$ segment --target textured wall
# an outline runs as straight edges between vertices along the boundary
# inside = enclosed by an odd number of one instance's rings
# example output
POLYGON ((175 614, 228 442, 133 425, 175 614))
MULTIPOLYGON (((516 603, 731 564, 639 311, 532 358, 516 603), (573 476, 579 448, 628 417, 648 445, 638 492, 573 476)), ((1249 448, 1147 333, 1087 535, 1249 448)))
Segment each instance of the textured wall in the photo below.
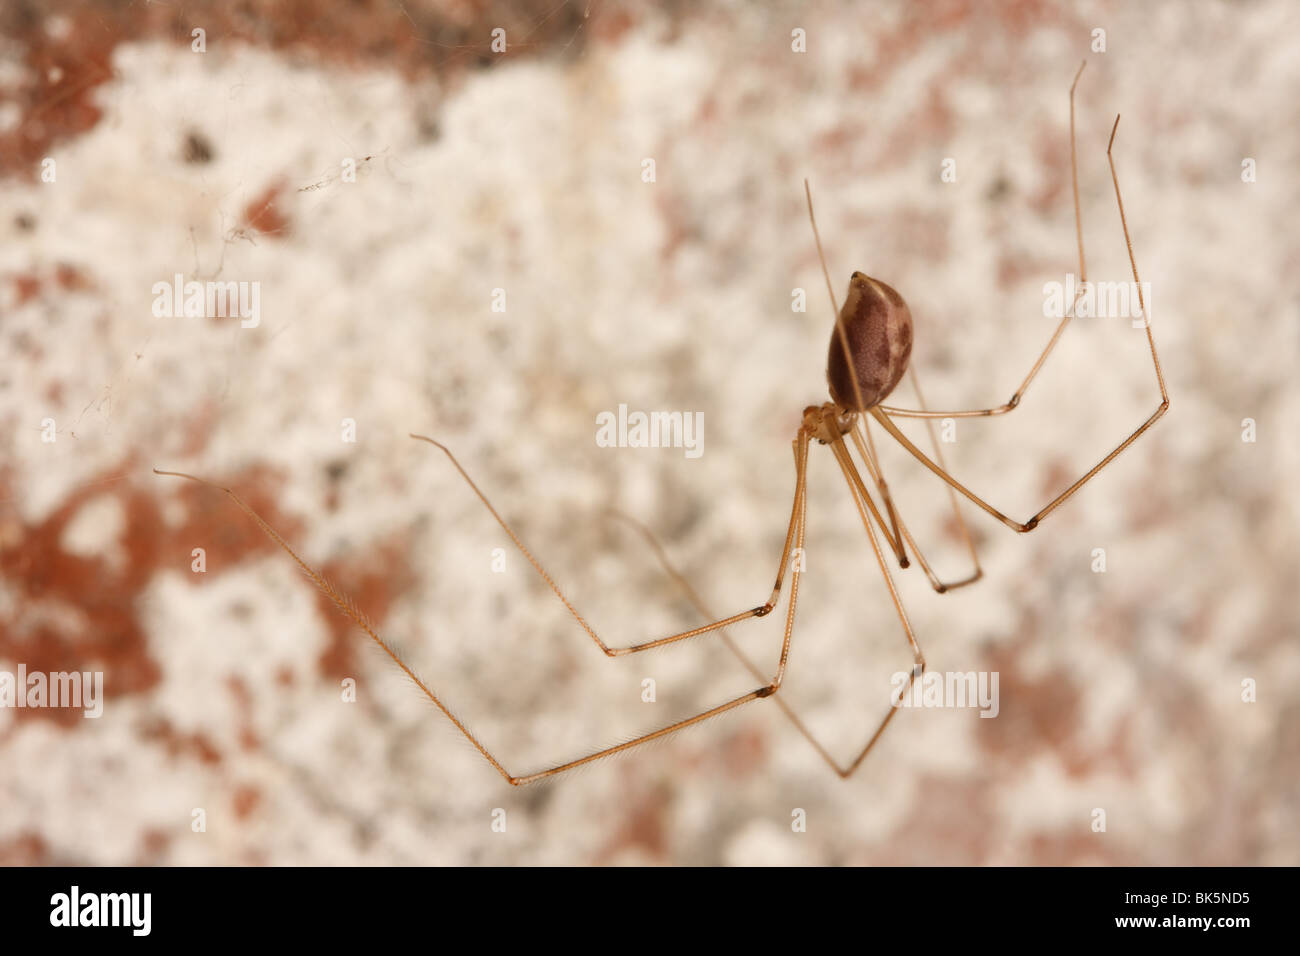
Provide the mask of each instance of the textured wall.
MULTIPOLYGON (((258 5, 9 4, 0 22, 0 671, 103 670, 105 713, 0 708, 0 861, 12 863, 1296 863, 1300 729, 1295 496, 1300 242, 1295 225, 1300 34, 1292 4, 998 4, 628 5, 581 3, 294 5, 295 15, 258 5), (1067 90, 1085 57, 1078 95, 1079 185, 1090 277, 1129 278, 1104 148, 1116 112, 1123 114, 1114 152, 1172 405, 1168 416, 1029 536, 967 509, 986 579, 940 597, 916 568, 892 571, 932 670, 999 674, 999 716, 959 708, 902 710, 856 775, 841 782, 769 700, 537 786, 513 789, 221 493, 149 471, 179 468, 231 485, 357 604, 514 774, 528 773, 682 718, 756 686, 716 636, 610 662, 572 621, 438 450, 407 438, 413 430, 444 440, 606 640, 623 645, 694 626, 700 619, 641 539, 601 513, 613 506, 653 528, 681 572, 720 615, 767 599, 795 487, 790 445, 804 406, 823 401, 831 316, 804 207, 802 178, 811 180, 837 298, 857 268, 899 289, 916 319, 913 361, 932 407, 976 408, 1005 402, 1051 334, 1043 286, 1077 270, 1069 169, 1067 90), (703 414, 703 451, 599 447, 595 418, 620 406, 703 414), (175 276, 258 283, 261 321, 152 315, 153 285, 175 276)), ((1076 319, 1014 415, 958 421, 946 461, 970 488, 1023 520, 1142 423, 1160 401, 1144 334, 1122 318, 1076 319)), ((828 448, 811 448, 807 557, 784 699, 839 759, 859 750, 885 712, 889 675, 912 662, 872 551, 828 448)), ((908 526, 942 575, 961 576, 968 564, 943 486, 877 430, 883 465, 908 526)), ((776 664, 785 605, 728 633, 766 670, 776 664)))

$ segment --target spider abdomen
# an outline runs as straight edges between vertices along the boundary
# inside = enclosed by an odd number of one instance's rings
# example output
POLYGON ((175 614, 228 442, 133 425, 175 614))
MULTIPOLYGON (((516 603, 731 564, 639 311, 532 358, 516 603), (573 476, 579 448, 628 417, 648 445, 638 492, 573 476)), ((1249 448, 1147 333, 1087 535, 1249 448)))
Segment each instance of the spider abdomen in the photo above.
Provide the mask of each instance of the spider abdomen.
POLYGON ((879 403, 893 390, 906 370, 912 348, 913 330, 910 310, 900 295, 891 286, 855 271, 850 280, 848 294, 840 313, 838 327, 832 331, 827 372, 832 400, 841 408, 862 412, 879 403), (856 386, 843 350, 840 327, 847 339, 856 378, 856 386))

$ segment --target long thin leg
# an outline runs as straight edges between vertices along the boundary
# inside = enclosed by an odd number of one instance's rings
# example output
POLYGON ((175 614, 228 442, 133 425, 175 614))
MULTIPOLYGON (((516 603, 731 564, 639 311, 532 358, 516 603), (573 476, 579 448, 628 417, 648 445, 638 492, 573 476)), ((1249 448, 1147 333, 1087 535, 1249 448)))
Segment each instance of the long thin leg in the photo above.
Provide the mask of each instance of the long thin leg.
MULTIPOLYGON (((964 578, 947 582, 940 580, 931 567, 900 516, 899 520, 903 538, 912 550, 935 591, 942 594, 975 583, 983 577, 973 539, 961 511, 955 492, 950 487, 948 491, 955 516, 973 562, 974 570, 964 578)), ((868 470, 884 497, 888 498, 889 493, 876 453, 873 440, 865 419, 861 419, 856 424, 851 436, 868 470)), ((934 449, 941 465, 943 464, 942 453, 931 423, 927 421, 934 449)), ((919 384, 913 374, 913 383, 918 395, 918 400, 924 408, 924 399, 920 392, 919 384)))
MULTIPOLYGON (((972 574, 965 579, 947 585, 946 589, 951 590, 979 580, 982 576, 982 571, 972 534, 966 522, 955 491, 949 487, 948 492, 954 515, 957 520, 961 533, 969 551, 974 568, 972 574)), ((937 460, 941 467, 946 467, 940 443, 932 420, 926 420, 926 428, 937 460)), ((927 405, 914 366, 909 366, 909 375, 921 409, 926 409, 927 405)), ((1080 259, 1082 268, 1082 238, 1080 232, 1080 259)))
POLYGON ((155 469, 154 474, 183 478, 218 489, 223 492, 261 528, 265 534, 283 549, 334 604, 371 638, 398 667, 456 727, 485 759, 506 779, 512 783, 517 782, 484 746, 376 631, 349 596, 335 588, 320 574, 308 565, 260 515, 249 506, 231 489, 189 474, 155 469))
MULTIPOLYGON (((752 700, 770 697, 776 694, 784 679, 792 638, 801 567, 797 562, 791 573, 790 597, 781 652, 776 672, 763 686, 712 709, 613 747, 523 777, 510 779, 512 784, 521 785, 561 773, 668 735, 733 709, 752 700)), ((796 520, 795 546, 801 550, 804 546, 806 518, 806 495, 803 481, 799 481, 795 504, 796 520)), ((808 435, 801 430, 795 442, 795 454, 798 471, 801 476, 806 474, 808 435)))
MULTIPOLYGON (((882 470, 876 460, 874 445, 868 432, 862 429, 863 420, 860 416, 855 419, 851 436, 881 497, 891 522, 892 537, 881 524, 881 529, 894 548, 900 568, 905 569, 910 566, 903 546, 904 534, 900 532, 900 524, 906 530, 898 514, 882 470), (867 438, 864 445, 862 435, 867 438)), ((911 541, 909 534, 905 539, 911 541)), ((917 550, 913 543, 913 552, 917 550)))
MULTIPOLYGON (((223 492, 286 552, 335 605, 371 638, 421 691, 453 724, 504 779, 514 786, 521 786, 633 748, 717 716, 750 701, 771 696, 779 689, 784 677, 791 644, 801 568, 797 564, 792 572, 789 607, 781 653, 776 673, 765 685, 711 709, 620 744, 538 772, 522 776, 512 775, 380 635, 350 597, 337 589, 302 559, 267 522, 232 490, 189 474, 154 469, 155 474, 183 478, 213 487, 223 492)), ((801 429, 794 444, 798 475, 792 521, 796 546, 803 548, 806 511, 806 470, 808 446, 808 435, 801 429)))
POLYGON ((607 656, 614 657, 645 651, 712 632, 729 625, 753 618, 766 616, 775 606, 781 589, 793 539, 796 531, 796 520, 800 500, 804 492, 805 475, 801 469, 796 478, 796 491, 789 525, 775 584, 767 602, 760 606, 705 625, 666 637, 626 647, 613 647, 605 643, 576 609, 507 522, 501 516, 447 447, 433 439, 412 434, 412 438, 432 444, 442 450, 519 550, 556 595, 581 627, 607 656))
MULTIPOLYGON (((870 495, 855 468, 851 468, 845 475, 851 475, 850 481, 856 482, 855 494, 866 507, 882 532, 901 567, 908 567, 906 554, 902 547, 902 539, 897 535, 898 519, 892 508, 892 502, 886 496, 884 500, 890 512, 891 524, 896 528, 892 535, 874 501, 870 495)), ((830 445, 838 460, 848 455, 847 448, 840 438, 830 445)))
MULTIPOLYGON (((846 472, 857 486, 857 494, 866 505, 881 532, 894 553, 900 567, 905 569, 910 566, 903 545, 905 541, 918 559, 933 588, 939 593, 945 593, 976 582, 982 578, 982 572, 969 530, 959 508, 955 494, 949 491, 955 513, 975 566, 974 571, 966 577, 952 582, 944 582, 935 574, 898 513, 877 458, 872 437, 863 419, 859 419, 849 433, 882 499, 893 530, 886 526, 878 508, 867 491, 856 468, 846 472)), ((942 454, 931 424, 927 423, 936 453, 942 463, 942 454)), ((913 383, 917 388, 919 399, 924 406, 924 400, 919 391, 919 385, 913 373, 913 383)))
MULTIPOLYGON (((891 707, 863 748, 848 765, 839 764, 803 721, 781 694, 775 694, 772 699, 799 733, 803 736, 833 771, 843 778, 850 776, 864 760, 892 718, 897 708, 891 707)), ((664 570, 675 580, 700 614, 712 618, 713 613, 686 577, 676 569, 664 548, 652 531, 636 520, 619 512, 611 512, 618 518, 636 529, 646 539, 664 570)), ((880 568, 884 574, 894 603, 914 654, 914 670, 908 686, 925 671, 925 659, 917 643, 888 571, 883 552, 876 540, 861 504, 857 503, 859 510, 870 533, 880 568)), ((719 637, 738 660, 755 679, 764 680, 762 672, 727 631, 722 630, 719 637)), ((853 482, 851 475, 845 472, 856 502, 859 482, 853 482)))
MULTIPOLYGON (((643 536, 655 554, 662 568, 678 585, 698 612, 705 617, 716 616, 686 577, 676 568, 659 539, 648 527, 625 513, 611 509, 608 513, 632 527, 643 536)), ((784 695, 776 694, 771 698, 796 728, 838 773, 839 769, 828 753, 786 701, 784 695)), ((721 640, 755 680, 762 681, 766 679, 764 674, 725 629, 721 629, 718 634, 721 640)))
MULTIPOLYGON (((876 536, 875 529, 862 506, 859 493, 862 483, 842 438, 836 438, 832 446, 871 542, 879 568, 886 582, 894 608, 901 622, 910 648, 914 657, 914 666, 904 693, 911 689, 912 684, 924 673, 926 665, 925 657, 917 641, 890 572, 882 549, 876 536)), ((816 748, 841 777, 848 777, 860 766, 896 713, 898 708, 891 706, 889 710, 863 748, 847 766, 841 767, 818 744, 816 748)))
POLYGON ((1149 418, 1092 468, 1025 522, 1015 521, 991 506, 964 486, 912 444, 880 407, 871 409, 871 413, 910 453, 951 486, 994 517, 1018 532, 1028 532, 1037 527, 1040 522, 1129 446, 1169 409, 1170 401, 1154 342, 1150 318, 1146 308, 1125 215, 1112 151, 1119 120, 1117 115, 1107 148, 1107 156, 1114 185, 1128 255, 1142 313, 1146 318, 1145 329, 1157 381, 1161 395, 1161 402, 1149 418))
MULTIPOLYGON (((1007 402, 997 407, 973 410, 955 411, 931 411, 926 409, 923 402, 921 409, 906 409, 889 406, 879 406, 889 415, 900 417, 929 418, 983 417, 1004 414, 1016 408, 1074 315, 1073 302, 1053 333, 1049 341, 1028 374, 1007 402)), ((1070 118, 1071 175, 1078 250, 1080 283, 1079 295, 1083 294, 1087 278, 1079 200, 1075 135, 1075 107, 1074 96, 1078 81, 1086 65, 1086 59, 1081 64, 1072 83, 1069 96, 1070 118)))

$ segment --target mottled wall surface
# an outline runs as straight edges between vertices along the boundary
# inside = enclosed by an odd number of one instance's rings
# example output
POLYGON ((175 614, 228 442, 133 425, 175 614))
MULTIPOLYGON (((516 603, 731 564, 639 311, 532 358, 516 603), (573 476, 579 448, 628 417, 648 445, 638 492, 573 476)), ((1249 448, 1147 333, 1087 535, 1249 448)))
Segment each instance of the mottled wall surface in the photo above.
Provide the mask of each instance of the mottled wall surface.
MULTIPOLYGON (((116 4, 8 3, 0 32, 0 672, 102 671, 104 711, 0 707, 0 863, 853 863, 1211 864, 1300 862, 1300 615, 1296 608, 1300 307, 1296 169, 1300 167, 1300 33, 1293 3, 650 5, 628 3, 116 4), (613 508, 647 525, 710 609, 725 615, 766 601, 790 515, 793 439, 805 406, 824 402, 831 313, 803 201, 809 179, 837 299, 858 269, 898 289, 916 320, 912 360, 931 408, 974 409, 1006 402, 1052 334, 1044 287, 1078 271, 1070 173, 1068 86, 1085 58, 1076 100, 1080 201, 1089 279, 1131 278, 1105 150, 1118 112, 1114 156, 1172 409, 1146 435, 1027 536, 965 506, 985 578, 940 596, 917 568, 889 567, 932 671, 998 675, 997 717, 957 707, 902 709, 856 774, 840 781, 770 699, 533 787, 513 788, 227 497, 151 468, 198 473, 233 488, 360 609, 515 775, 531 773, 707 709, 757 686, 718 635, 612 661, 599 653, 438 449, 406 437, 416 431, 446 443, 605 641, 626 646, 702 623, 690 600, 613 508), (622 407, 698 414, 697 449, 602 447, 596 420, 622 407), (256 287, 257 318, 155 315, 155 285, 176 277, 256 287)), ((1012 415, 953 421, 943 455, 963 484, 1023 521, 1146 420, 1161 401, 1144 332, 1125 316, 1076 318, 1012 415)), ((827 447, 810 449, 806 560, 783 699, 838 761, 853 758, 887 712, 890 676, 913 661, 868 537, 827 447)), ((970 562, 944 486, 876 428, 882 465, 908 528, 941 577, 963 577, 970 562)), ((776 613, 727 632, 766 674, 776 666, 789 586, 776 613)), ((907 380, 888 403, 915 405, 907 380)))

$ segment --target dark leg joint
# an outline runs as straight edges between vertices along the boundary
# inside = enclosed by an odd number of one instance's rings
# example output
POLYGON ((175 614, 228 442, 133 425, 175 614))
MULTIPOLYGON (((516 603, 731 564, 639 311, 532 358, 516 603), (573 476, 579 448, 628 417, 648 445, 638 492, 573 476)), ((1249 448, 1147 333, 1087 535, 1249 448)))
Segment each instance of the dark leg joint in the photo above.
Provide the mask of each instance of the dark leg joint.
POLYGON ((761 689, 756 692, 756 699, 760 699, 768 697, 772 695, 776 692, 776 688, 774 685, 770 685, 761 689))

